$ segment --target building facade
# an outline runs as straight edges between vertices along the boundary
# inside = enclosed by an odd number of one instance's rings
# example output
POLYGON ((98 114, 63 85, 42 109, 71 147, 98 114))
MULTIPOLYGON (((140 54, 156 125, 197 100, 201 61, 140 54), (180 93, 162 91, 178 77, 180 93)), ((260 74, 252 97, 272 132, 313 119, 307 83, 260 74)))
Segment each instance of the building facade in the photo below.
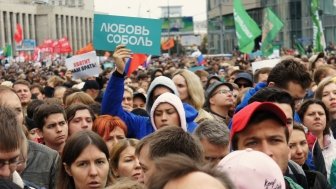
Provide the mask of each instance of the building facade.
MULTIPOLYGON (((274 43, 283 47, 293 48, 296 40, 300 42, 305 46, 312 44, 313 31, 310 10, 310 0, 241 0, 248 13, 262 29, 263 12, 266 7, 270 7, 277 16, 284 22, 284 26, 276 38, 274 43)), ((208 39, 208 47, 209 53, 230 53, 237 47, 237 43, 233 15, 233 0, 207 0, 208 39)), ((320 0, 320 16, 326 40, 326 43, 331 42, 335 42, 336 30, 336 8, 332 1, 326 1, 320 0)), ((256 48, 259 48, 259 43, 261 40, 261 36, 256 39, 256 48)))
POLYGON ((75 0, 0 0, 0 48, 5 46, 7 44, 12 44, 13 49, 15 50, 14 34, 16 29, 16 24, 18 23, 22 26, 23 32, 23 39, 35 39, 37 45, 43 43, 44 40, 49 39, 57 40, 63 37, 67 37, 73 50, 76 51, 92 41, 93 31, 93 14, 94 6, 93 1, 75 0))

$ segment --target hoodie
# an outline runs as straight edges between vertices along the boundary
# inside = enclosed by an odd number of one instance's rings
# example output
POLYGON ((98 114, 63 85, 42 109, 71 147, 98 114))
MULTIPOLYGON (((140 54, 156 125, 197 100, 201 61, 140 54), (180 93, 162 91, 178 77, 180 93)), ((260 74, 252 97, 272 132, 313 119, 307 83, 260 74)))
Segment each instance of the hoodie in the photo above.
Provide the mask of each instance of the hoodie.
POLYGON ((164 76, 160 76, 156 78, 155 78, 151 83, 148 89, 147 93, 146 110, 149 114, 150 113, 152 106, 154 102, 153 96, 152 94, 154 89, 158 86, 162 86, 166 87, 171 90, 171 92, 177 96, 179 96, 179 94, 176 87, 174 83, 170 78, 164 76))
MULTIPOLYGON (((109 81, 105 92, 102 101, 102 115, 106 114, 120 117, 126 124, 128 129, 127 137, 140 139, 155 131, 149 117, 139 116, 134 114, 123 110, 121 105, 123 97, 124 87, 124 75, 119 73, 116 70, 112 75, 109 81)), ((150 110, 154 101, 153 102, 152 92, 155 87, 160 85, 168 87, 173 93, 178 94, 177 90, 172 80, 164 76, 160 76, 155 79, 151 84, 148 90, 146 109, 150 110)), ((191 133, 193 132, 197 125, 194 121, 198 114, 195 108, 188 104, 182 103, 185 111, 185 117, 187 125, 187 131, 191 133)), ((150 111, 147 112, 150 114, 150 111)))
POLYGON ((185 113, 182 102, 181 101, 179 97, 174 94, 170 93, 167 92, 160 95, 155 101, 151 109, 150 116, 152 125, 154 130, 157 130, 157 126, 155 125, 154 118, 154 113, 157 107, 162 103, 168 103, 172 105, 177 111, 179 115, 180 120, 180 124, 179 126, 185 131, 187 131, 186 119, 185 118, 185 113))

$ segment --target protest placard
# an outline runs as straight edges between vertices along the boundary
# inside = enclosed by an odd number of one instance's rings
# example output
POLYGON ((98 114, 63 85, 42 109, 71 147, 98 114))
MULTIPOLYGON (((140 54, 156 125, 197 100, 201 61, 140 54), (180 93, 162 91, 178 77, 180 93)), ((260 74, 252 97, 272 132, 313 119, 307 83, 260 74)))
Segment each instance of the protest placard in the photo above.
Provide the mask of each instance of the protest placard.
POLYGON ((97 59, 96 52, 92 51, 87 53, 79 55, 74 56, 70 58, 66 59, 66 64, 67 69, 72 71, 73 79, 85 79, 88 77, 92 76, 96 76, 97 77, 99 75, 100 71, 99 63, 97 59))
POLYGON ((114 51, 115 47, 120 44, 124 44, 135 53, 149 54, 156 55, 160 55, 160 48, 161 30, 162 20, 158 19, 139 18, 133 17, 128 17, 107 15, 95 14, 94 17, 94 27, 93 38, 94 48, 100 50, 114 51))
POLYGON ((261 68, 268 67, 273 68, 276 64, 280 62, 280 59, 268 59, 266 60, 259 61, 253 62, 252 63, 252 71, 254 74, 256 70, 261 68))

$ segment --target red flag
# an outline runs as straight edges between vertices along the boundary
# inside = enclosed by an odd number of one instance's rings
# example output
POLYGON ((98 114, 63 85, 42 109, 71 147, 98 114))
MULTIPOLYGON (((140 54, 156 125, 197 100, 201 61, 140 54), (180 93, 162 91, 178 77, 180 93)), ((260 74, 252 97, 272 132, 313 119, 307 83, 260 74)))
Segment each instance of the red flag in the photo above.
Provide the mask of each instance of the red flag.
POLYGON ((72 49, 68 40, 67 37, 64 37, 58 40, 58 41, 60 45, 60 53, 68 53, 72 52, 72 49))
POLYGON ((57 40, 53 42, 52 45, 53 51, 54 53, 58 53, 58 55, 61 51, 61 49, 59 41, 57 41, 57 40))
POLYGON ((145 63, 147 59, 147 56, 144 54, 134 54, 133 53, 132 58, 130 58, 127 62, 125 68, 125 72, 126 72, 128 77, 141 65, 145 63))
POLYGON ((167 50, 173 47, 174 47, 174 39, 173 38, 169 38, 168 40, 161 44, 163 45, 161 46, 163 50, 167 50))
POLYGON ((16 31, 14 35, 14 39, 17 44, 21 44, 23 39, 23 33, 22 28, 20 24, 17 24, 16 27, 16 31))
POLYGON ((47 39, 43 41, 43 42, 39 47, 42 53, 43 52, 52 53, 53 51, 53 45, 54 41, 51 39, 47 39))

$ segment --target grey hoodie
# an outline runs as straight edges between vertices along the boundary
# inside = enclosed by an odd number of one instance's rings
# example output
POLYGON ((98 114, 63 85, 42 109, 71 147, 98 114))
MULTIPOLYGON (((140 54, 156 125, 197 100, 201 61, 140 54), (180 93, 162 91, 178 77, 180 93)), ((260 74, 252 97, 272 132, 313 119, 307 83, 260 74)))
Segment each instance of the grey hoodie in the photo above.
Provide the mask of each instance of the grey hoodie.
POLYGON ((179 96, 179 94, 175 85, 173 81, 169 78, 165 76, 160 76, 156 78, 151 82, 151 83, 148 89, 147 94, 146 110, 150 116, 150 112, 154 102, 153 95, 153 90, 158 86, 163 86, 169 88, 171 91, 173 93, 178 96, 179 96))

